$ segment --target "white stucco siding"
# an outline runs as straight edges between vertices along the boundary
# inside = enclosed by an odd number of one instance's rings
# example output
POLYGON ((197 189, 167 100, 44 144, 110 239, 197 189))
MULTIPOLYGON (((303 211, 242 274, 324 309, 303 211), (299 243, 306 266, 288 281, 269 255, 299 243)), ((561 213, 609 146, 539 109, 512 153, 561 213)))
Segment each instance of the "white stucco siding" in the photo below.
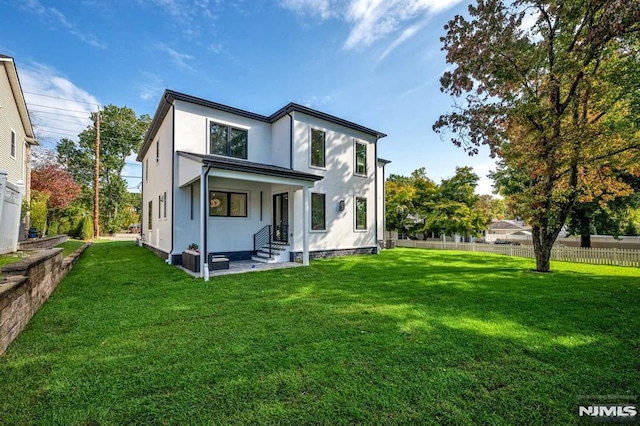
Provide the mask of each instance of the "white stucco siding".
POLYGON ((174 236, 173 253, 178 254, 187 249, 189 245, 193 243, 200 245, 200 227, 201 223, 200 214, 200 181, 198 180, 185 187, 175 189, 174 196, 174 209, 175 213, 174 228, 174 236))
POLYGON ((16 102, 14 98, 6 68, 3 62, 0 62, 0 164, 0 168, 8 172, 8 181, 14 184, 21 180, 27 185, 27 165, 25 159, 28 154, 28 150, 25 146, 25 141, 26 135, 16 102), (11 131, 15 132, 15 157, 11 157, 11 131))
POLYGON ((172 171, 173 159, 175 154, 173 150, 173 130, 172 113, 170 110, 161 125, 143 160, 143 196, 142 205, 143 213, 142 222, 146 243, 169 254, 172 248, 171 231, 173 210, 172 171), (152 228, 149 230, 149 201, 152 201, 152 228), (161 200, 166 195, 166 200, 161 200))
POLYGON ((247 193, 247 217, 215 217, 209 216, 207 220, 208 252, 226 252, 249 251, 253 250, 253 235, 265 226, 271 224, 271 184, 222 178, 214 176, 209 178, 209 191, 247 193), (261 191, 262 193, 262 217, 261 214, 261 191))
MULTIPOLYGON (((371 247, 375 245, 375 165, 375 138, 370 135, 296 112, 294 126, 294 169, 323 176, 323 180, 317 181, 310 192, 325 194, 325 213, 326 231, 310 231, 310 251, 371 247), (310 165, 310 138, 312 127, 325 132, 325 169, 317 168, 310 165), (355 175, 355 141, 365 143, 367 148, 367 165, 366 176, 355 175), (356 230, 355 217, 355 209, 356 197, 367 198, 367 227, 366 231, 356 230), (345 203, 344 211, 340 211, 338 205, 343 199, 345 203)), ((294 210, 295 231, 293 251, 302 251, 302 191, 296 191, 294 198, 294 210)))
POLYGON ((290 117, 287 114, 272 124, 272 164, 278 166, 287 168, 291 168, 290 159, 290 117))
POLYGON ((269 123, 189 103, 175 100, 174 104, 176 127, 176 150, 204 154, 209 154, 209 123, 214 122, 241 129, 246 129, 248 133, 247 160, 253 162, 271 164, 272 156, 272 129, 269 123))

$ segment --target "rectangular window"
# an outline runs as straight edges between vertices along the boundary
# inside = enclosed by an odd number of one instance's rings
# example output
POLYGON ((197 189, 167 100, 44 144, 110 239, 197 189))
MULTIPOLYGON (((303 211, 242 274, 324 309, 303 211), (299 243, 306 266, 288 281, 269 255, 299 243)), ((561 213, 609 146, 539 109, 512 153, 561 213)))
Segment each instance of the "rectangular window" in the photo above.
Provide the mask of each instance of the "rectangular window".
POLYGON ((367 145, 363 143, 357 142, 355 144, 355 173, 359 175, 366 175, 367 171, 367 145))
POLYGON ((247 217, 247 193, 238 193, 214 191, 210 191, 210 201, 209 205, 210 209, 209 216, 226 217, 247 217))
POLYGON ((146 163, 144 167, 145 169, 145 180, 148 181, 148 166, 149 162, 147 157, 146 162, 146 163))
POLYGON ((315 129, 311 129, 311 165, 318 167, 325 167, 325 132, 315 129))
POLYGON ((161 211, 160 206, 162 202, 162 199, 160 195, 158 197, 159 202, 158 205, 159 206, 158 213, 158 218, 161 218, 161 211))
POLYGON ((166 218, 167 216, 167 192, 165 191, 163 195, 163 217, 166 218))
POLYGON ((16 157, 16 133, 13 131, 11 131, 10 150, 10 156, 15 159, 16 157))
POLYGON ((367 230, 367 198, 356 197, 355 209, 356 223, 356 230, 367 230))
POLYGON ((160 154, 159 147, 159 141, 157 141, 156 144, 156 161, 158 164, 159 160, 159 152, 160 154))
POLYGON ((210 124, 210 154, 214 154, 246 159, 248 158, 248 130, 240 129, 212 122, 210 124))
POLYGON ((326 213, 325 194, 313 193, 311 195, 311 230, 326 230, 326 213))
POLYGON ((149 201, 148 204, 148 229, 151 230, 152 230, 152 220, 153 216, 152 209, 152 201, 149 201))

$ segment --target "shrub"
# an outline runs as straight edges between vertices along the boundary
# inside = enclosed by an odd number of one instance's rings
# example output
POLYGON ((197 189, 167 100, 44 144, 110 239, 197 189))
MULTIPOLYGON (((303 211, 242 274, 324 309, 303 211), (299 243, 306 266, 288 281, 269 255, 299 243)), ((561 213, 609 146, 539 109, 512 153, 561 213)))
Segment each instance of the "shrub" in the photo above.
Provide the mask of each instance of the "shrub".
POLYGON ((33 191, 32 195, 32 199, 30 203, 30 210, 31 226, 35 228, 42 233, 46 230, 48 212, 47 203, 49 195, 37 191, 33 191))
POLYGON ((51 236, 58 235, 59 231, 59 227, 60 225, 58 221, 53 221, 48 225, 47 234, 51 236))
POLYGON ((64 217, 60 219, 59 223, 58 232, 61 234, 70 234, 71 229, 71 225, 69 219, 64 217))
POLYGON ((89 240, 93 238, 94 230, 93 221, 91 217, 86 215, 82 221, 81 234, 82 239, 85 240, 89 240))

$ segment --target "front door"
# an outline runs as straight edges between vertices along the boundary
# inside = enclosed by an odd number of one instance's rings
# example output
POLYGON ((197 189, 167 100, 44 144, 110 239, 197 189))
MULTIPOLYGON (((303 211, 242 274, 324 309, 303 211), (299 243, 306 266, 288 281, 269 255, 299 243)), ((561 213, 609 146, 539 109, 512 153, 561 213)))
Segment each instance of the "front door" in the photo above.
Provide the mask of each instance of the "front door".
POLYGON ((288 242, 289 227, 288 216, 288 193, 282 193, 280 194, 273 195, 273 218, 274 240, 282 242, 288 242))

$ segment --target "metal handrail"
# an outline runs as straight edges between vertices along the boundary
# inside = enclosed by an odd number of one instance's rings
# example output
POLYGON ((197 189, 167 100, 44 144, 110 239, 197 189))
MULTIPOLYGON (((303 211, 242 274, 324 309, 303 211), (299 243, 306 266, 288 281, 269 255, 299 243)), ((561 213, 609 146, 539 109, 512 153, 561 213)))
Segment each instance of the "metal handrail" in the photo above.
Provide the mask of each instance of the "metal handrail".
POLYGON ((269 252, 269 257, 272 258, 272 241, 273 241, 271 229, 271 225, 267 225, 261 229, 258 233, 254 234, 254 254, 257 254, 258 250, 264 246, 264 245, 268 244, 269 252))

